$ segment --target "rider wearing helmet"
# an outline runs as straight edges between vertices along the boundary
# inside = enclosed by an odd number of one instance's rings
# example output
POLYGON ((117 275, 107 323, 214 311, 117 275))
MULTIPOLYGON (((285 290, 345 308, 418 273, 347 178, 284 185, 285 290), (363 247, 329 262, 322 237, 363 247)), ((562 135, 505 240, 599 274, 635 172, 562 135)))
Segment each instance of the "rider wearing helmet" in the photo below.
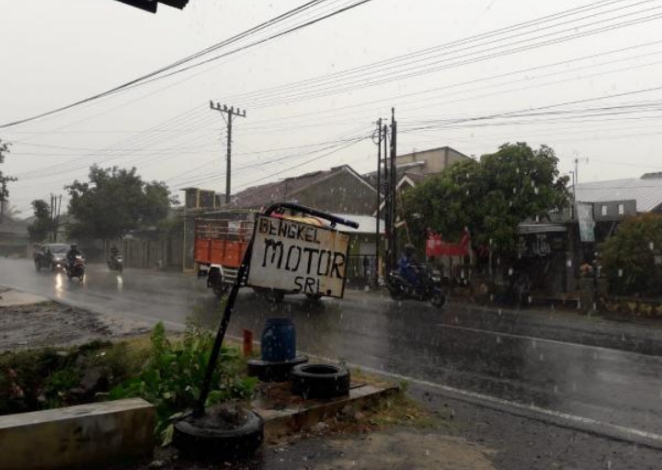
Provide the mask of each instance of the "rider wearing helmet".
POLYGON ((404 249, 404 254, 401 258, 398 265, 399 273, 411 286, 416 287, 419 285, 419 277, 414 258, 415 249, 413 245, 407 244, 404 249))
POLYGON ((66 257, 69 267, 72 267, 77 256, 81 256, 81 252, 78 249, 78 247, 76 243, 72 243, 69 251, 67 252, 66 257))

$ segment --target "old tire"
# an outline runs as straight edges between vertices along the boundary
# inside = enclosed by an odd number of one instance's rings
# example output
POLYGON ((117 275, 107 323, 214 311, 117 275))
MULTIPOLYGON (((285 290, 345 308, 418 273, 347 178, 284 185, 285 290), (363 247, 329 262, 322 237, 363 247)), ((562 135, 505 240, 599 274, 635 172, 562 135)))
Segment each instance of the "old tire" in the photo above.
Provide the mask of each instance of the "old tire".
POLYGON ((210 428, 200 424, 195 418, 188 418, 174 423, 173 444, 187 458, 223 464, 227 462, 231 463, 252 458, 263 443, 264 437, 264 422, 254 411, 246 410, 246 422, 234 429, 224 429, 210 428))
POLYGON ((349 394, 350 382, 350 373, 345 367, 328 364, 303 364, 293 368, 290 375, 291 386, 291 390, 293 394, 302 396, 307 399, 317 399, 332 398, 349 394))
POLYGON ((293 367, 303 364, 308 362, 308 358, 304 356, 298 356, 293 359, 294 360, 279 362, 264 361, 259 359, 250 359, 247 363, 247 372, 249 376, 258 378, 261 382, 265 382, 269 383, 274 382, 285 382, 289 380, 291 371, 293 367))

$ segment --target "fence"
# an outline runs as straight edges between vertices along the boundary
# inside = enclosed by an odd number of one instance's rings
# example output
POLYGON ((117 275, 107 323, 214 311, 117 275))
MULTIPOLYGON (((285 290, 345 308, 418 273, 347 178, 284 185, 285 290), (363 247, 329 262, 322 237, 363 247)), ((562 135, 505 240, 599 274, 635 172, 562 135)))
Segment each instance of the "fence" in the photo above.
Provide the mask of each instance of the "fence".
POLYGON ((350 255, 347 264, 347 282, 351 285, 364 285, 371 284, 374 279, 375 259, 375 255, 350 255))

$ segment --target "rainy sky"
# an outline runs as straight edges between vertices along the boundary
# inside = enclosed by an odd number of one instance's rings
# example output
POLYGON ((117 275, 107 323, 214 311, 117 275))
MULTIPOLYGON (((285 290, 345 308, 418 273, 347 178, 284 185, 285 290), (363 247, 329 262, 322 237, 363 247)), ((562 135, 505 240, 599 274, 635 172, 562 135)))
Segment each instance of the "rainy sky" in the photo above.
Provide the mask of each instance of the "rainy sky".
MULTIPOLYGON (((225 190, 225 125, 222 114, 209 109, 209 100, 246 109, 247 117, 235 119, 233 190, 346 163, 361 172, 374 171, 376 155, 370 136, 377 118, 390 116, 390 106, 395 106, 399 124, 398 153, 449 145, 470 156, 491 152, 506 141, 526 141, 536 146, 545 143, 557 150, 563 172, 571 171, 578 157, 580 182, 640 176, 643 172, 662 170, 657 153, 662 139, 658 135, 662 87, 662 0, 559 0, 552 2, 513 0, 375 0, 274 39, 269 38, 355 4, 358 0, 327 0, 135 86, 42 119, 0 129, 0 138, 14 143, 2 170, 21 178, 11 186, 11 203, 29 217, 31 200, 64 193, 63 186, 86 175, 90 164, 136 166, 145 179, 165 181, 174 191, 190 186, 225 190)), ((82 100, 140 77, 219 43, 303 4, 304 0, 192 0, 183 12, 163 5, 156 16, 111 0, 33 0, 0 2, 0 64, 0 126, 82 100)))

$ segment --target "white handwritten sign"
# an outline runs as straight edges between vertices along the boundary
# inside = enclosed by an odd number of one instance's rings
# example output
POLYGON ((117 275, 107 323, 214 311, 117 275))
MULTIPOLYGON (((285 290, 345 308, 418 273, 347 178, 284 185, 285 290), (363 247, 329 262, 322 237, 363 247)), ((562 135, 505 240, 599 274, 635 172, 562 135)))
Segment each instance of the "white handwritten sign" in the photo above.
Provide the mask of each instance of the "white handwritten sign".
POLYGON ((281 290, 285 291, 342 298, 344 293, 349 245, 349 235, 331 229, 282 218, 259 216, 256 222, 254 243, 247 282, 248 286, 281 290))

